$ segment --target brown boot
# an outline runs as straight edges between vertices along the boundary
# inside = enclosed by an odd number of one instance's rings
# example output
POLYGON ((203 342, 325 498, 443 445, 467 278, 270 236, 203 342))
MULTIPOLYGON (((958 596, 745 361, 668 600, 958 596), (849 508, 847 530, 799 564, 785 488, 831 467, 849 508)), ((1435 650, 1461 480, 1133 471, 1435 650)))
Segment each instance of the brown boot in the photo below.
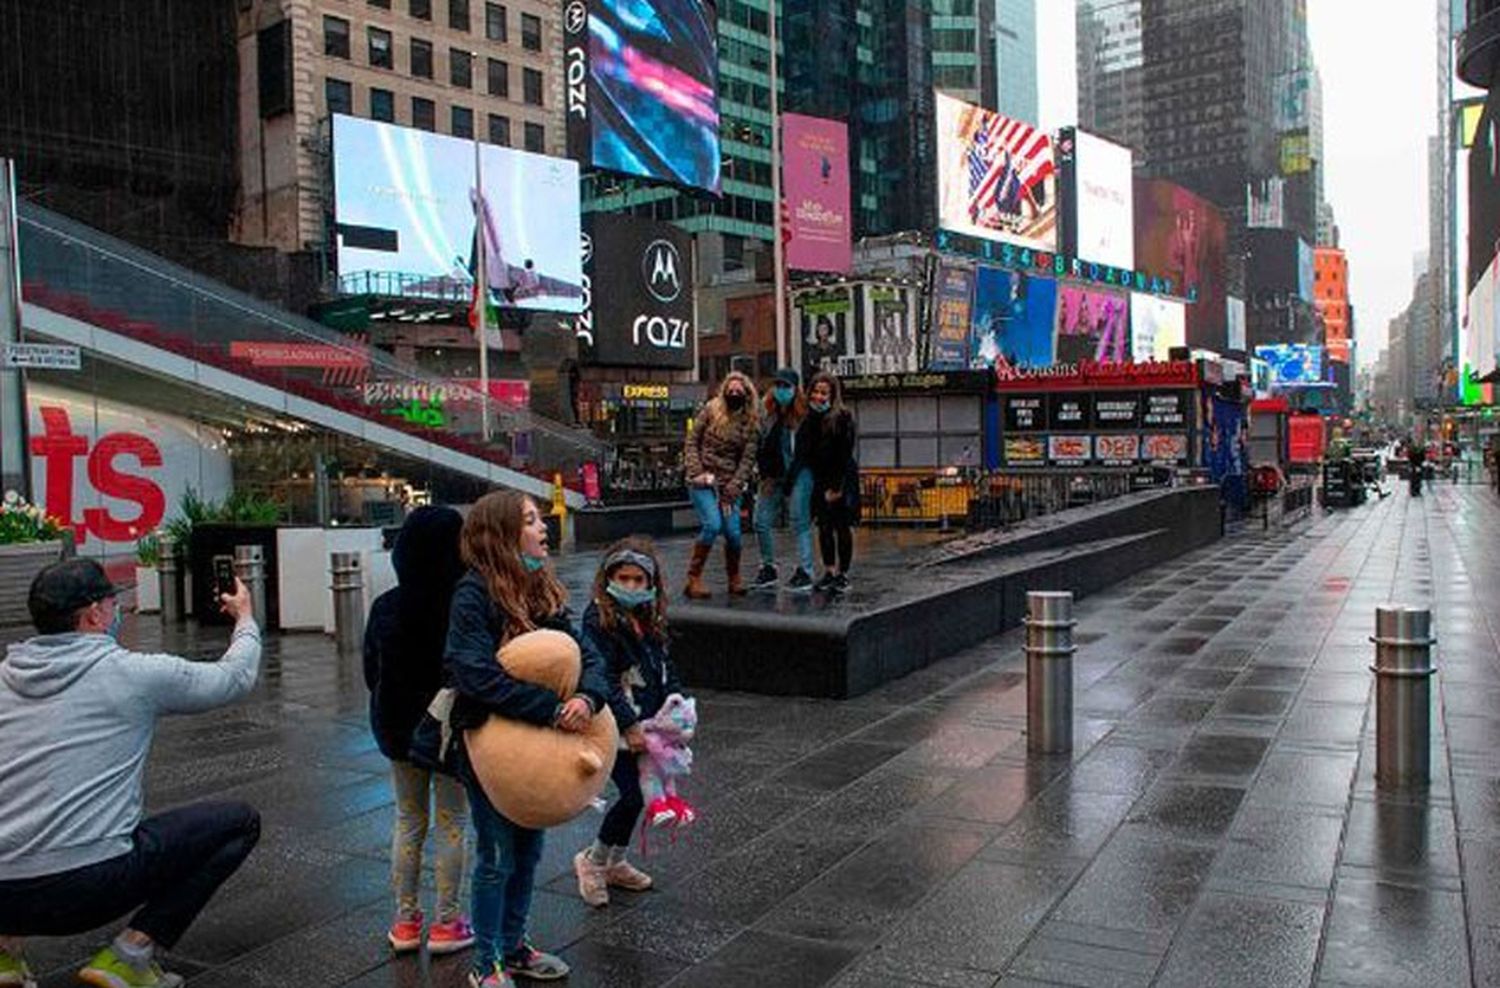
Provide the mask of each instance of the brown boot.
POLYGON ((707 599, 710 595, 709 591, 703 586, 701 576, 710 551, 710 546, 695 542, 693 548, 686 582, 684 588, 684 596, 690 599, 707 599))
POLYGON ((741 575, 741 564, 742 548, 733 548, 726 544, 725 549, 725 564, 728 581, 728 593, 732 596, 743 596, 746 592, 741 575))

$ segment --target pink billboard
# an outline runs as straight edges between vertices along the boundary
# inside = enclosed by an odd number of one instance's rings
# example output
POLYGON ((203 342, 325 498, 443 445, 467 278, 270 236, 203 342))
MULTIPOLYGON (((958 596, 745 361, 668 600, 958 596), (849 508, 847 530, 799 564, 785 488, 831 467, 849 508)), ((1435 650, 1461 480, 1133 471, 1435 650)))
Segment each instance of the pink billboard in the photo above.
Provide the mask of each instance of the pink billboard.
POLYGON ((788 223, 787 266, 797 270, 848 273, 851 267, 850 186, 847 126, 842 122, 788 113, 782 115, 784 176, 788 223))

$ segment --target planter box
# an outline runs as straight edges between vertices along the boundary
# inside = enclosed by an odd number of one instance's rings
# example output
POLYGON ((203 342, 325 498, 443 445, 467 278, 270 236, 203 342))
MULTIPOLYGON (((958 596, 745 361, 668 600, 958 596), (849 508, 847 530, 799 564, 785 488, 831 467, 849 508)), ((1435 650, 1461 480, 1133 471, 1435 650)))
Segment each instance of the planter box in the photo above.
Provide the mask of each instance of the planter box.
POLYGON ((30 587, 37 573, 48 565, 63 559, 72 543, 59 540, 46 542, 0 545, 0 626, 13 626, 29 624, 31 620, 27 602, 30 587))
POLYGON ((159 571, 154 567, 137 565, 135 569, 136 597, 136 609, 138 613, 155 613, 161 610, 161 585, 159 571))
POLYGON ((188 596, 191 611, 201 624, 226 625, 231 622, 221 611, 214 597, 213 559, 217 555, 233 556, 237 545, 258 545, 262 547, 265 571, 266 628, 271 629, 279 628, 277 545, 278 525, 199 524, 195 526, 191 534, 187 563, 189 577, 188 596))

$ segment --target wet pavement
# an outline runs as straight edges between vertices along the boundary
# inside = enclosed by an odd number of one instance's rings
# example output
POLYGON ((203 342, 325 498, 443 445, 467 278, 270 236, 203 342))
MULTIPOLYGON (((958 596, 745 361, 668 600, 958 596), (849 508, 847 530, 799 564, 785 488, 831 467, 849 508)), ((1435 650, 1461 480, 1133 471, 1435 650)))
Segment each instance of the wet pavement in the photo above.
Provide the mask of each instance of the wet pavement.
MULTIPOLYGON (((1071 756, 1027 757, 1020 635, 1006 634, 857 699, 841 702, 700 693, 703 726, 690 793, 703 818, 673 846, 654 847, 644 860, 659 888, 593 912, 577 899, 567 861, 598 822, 588 817, 550 833, 532 918, 533 935, 575 965, 568 984, 590 988, 749 986, 864 988, 1090 986, 1464 985, 1500 983, 1500 666, 1493 613, 1500 598, 1500 503, 1485 487, 1438 487, 1422 500, 1396 496, 1279 532, 1245 532, 1078 604, 1076 751, 1071 756), (1431 790, 1397 797, 1375 791, 1370 636, 1375 606, 1389 600, 1433 606, 1439 643, 1431 790)), ((250 701, 226 711, 164 723, 148 775, 151 809, 202 798, 245 798, 265 814, 264 841, 171 957, 194 988, 458 986, 465 959, 391 958, 381 936, 390 913, 386 863, 392 812, 386 765, 369 738, 359 669, 318 636, 286 636, 271 645, 262 682, 250 701)), ((31 943, 46 986, 62 986, 96 937, 31 943)), ((207 633, 165 644, 211 654, 224 638, 207 633)), ((157 622, 144 618, 139 640, 155 644, 157 622)))

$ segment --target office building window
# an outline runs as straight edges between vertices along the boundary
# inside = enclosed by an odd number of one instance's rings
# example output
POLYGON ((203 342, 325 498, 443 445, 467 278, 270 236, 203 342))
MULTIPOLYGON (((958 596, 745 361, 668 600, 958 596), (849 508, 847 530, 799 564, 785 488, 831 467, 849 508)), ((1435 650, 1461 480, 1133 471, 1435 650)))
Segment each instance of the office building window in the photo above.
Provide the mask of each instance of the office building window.
POLYGON ((509 118, 495 114, 488 114, 488 131, 490 143, 502 146, 509 146, 511 142, 511 123, 509 118))
POLYGON ((502 42, 508 42, 507 10, 504 5, 493 3, 486 3, 486 38, 491 41, 502 42))
POLYGON ((393 67, 392 46, 392 37, 389 31, 377 28, 369 27, 368 32, 369 64, 373 67, 389 69, 393 67))
POLYGON ((538 153, 545 153, 545 130, 544 125, 528 122, 524 126, 524 146, 527 151, 538 153))
POLYGON ((466 32, 470 30, 470 15, 469 0, 449 0, 449 23, 451 28, 466 32))
POLYGON ((412 76, 429 79, 433 78, 433 47, 429 41, 413 38, 410 42, 410 71, 412 76))
POLYGON ((450 47, 450 81, 453 86, 470 90, 473 86, 473 54, 467 51, 450 47))
POLYGON ((532 51, 542 51, 542 27, 540 18, 534 15, 523 13, 521 17, 522 43, 524 49, 532 51))
POLYGON ((410 0, 409 5, 409 15, 415 19, 427 21, 431 21, 431 0, 410 0))
POLYGON ((538 106, 543 105, 543 75, 538 69, 524 68, 523 73, 523 99, 528 104, 538 106))
POLYGON ((435 105, 432 100, 420 97, 413 97, 411 102, 412 112, 412 126, 429 131, 435 131, 436 127, 435 118, 435 105))
POLYGON ((347 59, 351 57, 350 46, 350 28, 348 20, 336 17, 324 16, 324 41, 325 55, 335 57, 347 59))
POLYGON ((454 105, 451 109, 451 132, 453 136, 470 139, 474 137, 474 121, 473 112, 470 108, 454 105))
POLYGON ((508 98, 509 94, 509 66, 504 60, 489 58, 487 63, 488 91, 489 95, 508 98))
POLYGON ((394 94, 388 90, 373 87, 370 91, 370 116, 373 120, 388 122, 395 122, 394 103, 394 94))
POLYGON ((346 81, 329 77, 325 81, 325 101, 329 113, 353 114, 353 97, 351 84, 346 81))

